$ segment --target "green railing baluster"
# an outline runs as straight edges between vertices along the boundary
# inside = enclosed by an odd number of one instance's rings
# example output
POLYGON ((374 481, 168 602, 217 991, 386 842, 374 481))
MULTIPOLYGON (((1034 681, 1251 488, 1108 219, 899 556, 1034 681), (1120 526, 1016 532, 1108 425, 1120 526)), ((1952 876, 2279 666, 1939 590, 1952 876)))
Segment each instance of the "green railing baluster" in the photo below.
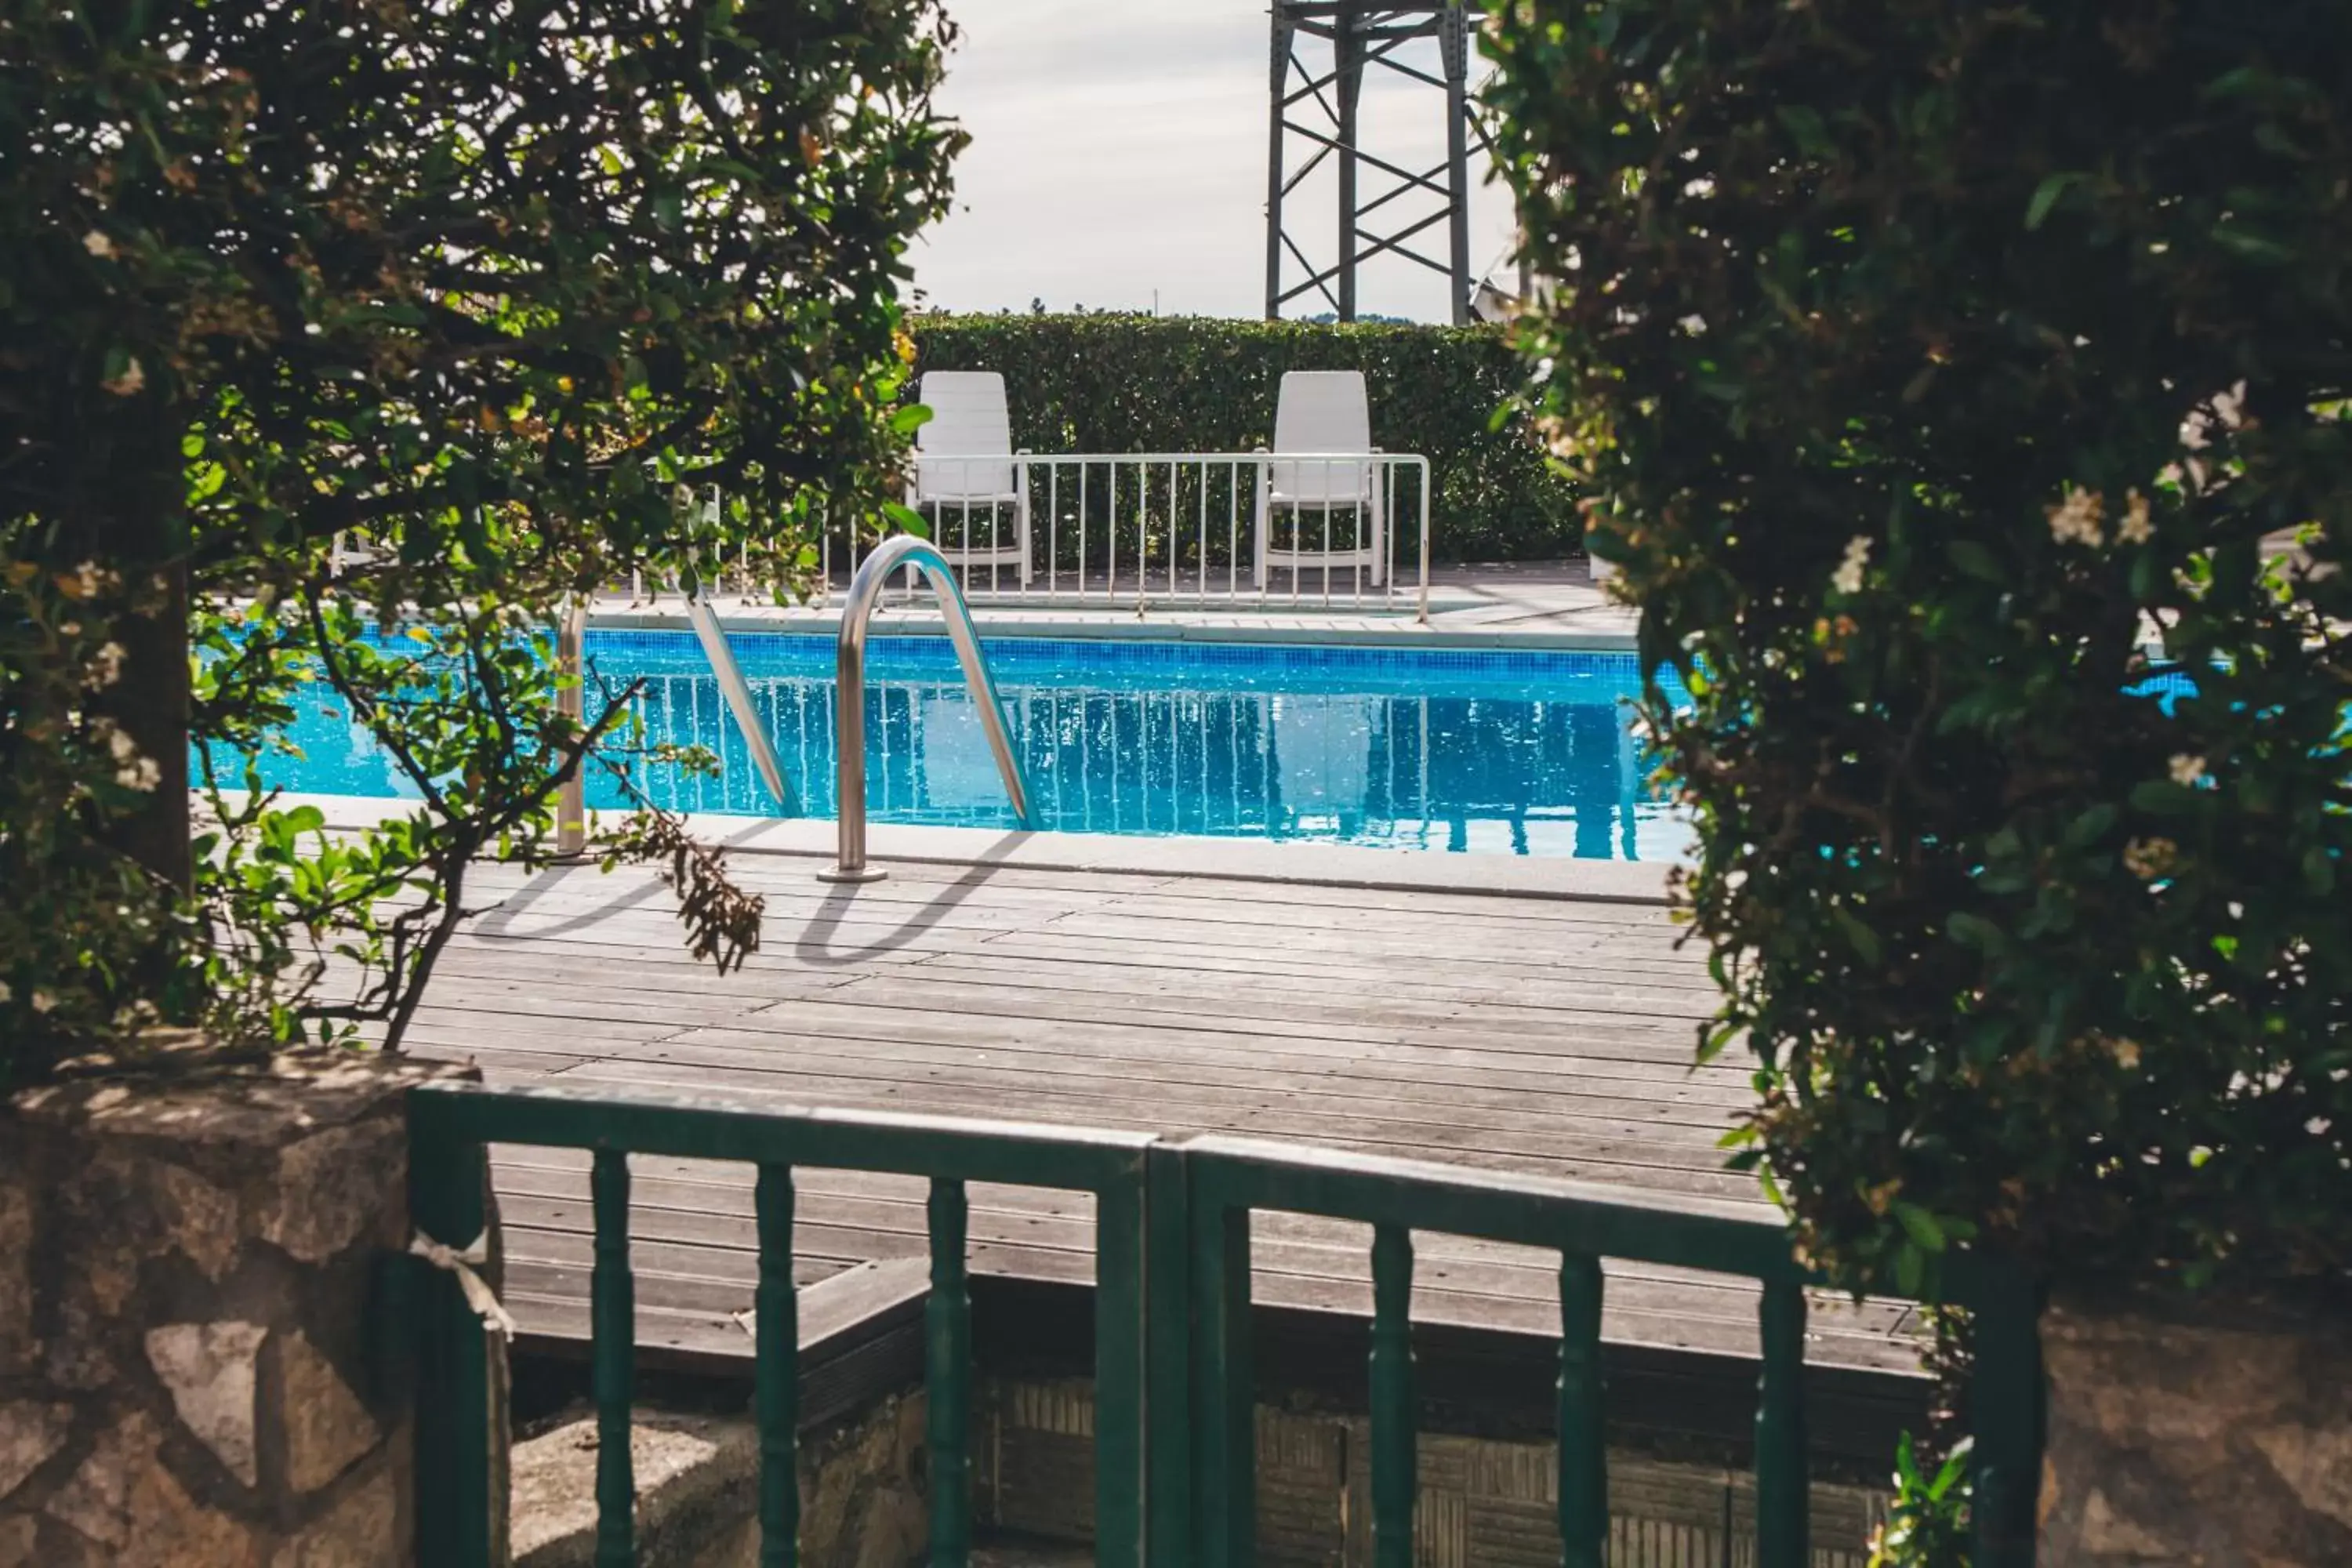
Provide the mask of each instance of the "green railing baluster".
POLYGON ((1559 1522, 1562 1537, 1564 1568, 1603 1568, 1608 1534, 1607 1466, 1601 1337, 1604 1277, 1598 1258, 1570 1252, 1562 1256, 1559 1279, 1562 1330, 1558 1401, 1559 1522))
MULTIPOLYGON (((418 1393, 415 1447, 417 1561, 457 1568, 488 1568, 491 1562, 491 1413, 486 1325, 466 1300, 457 1275, 420 1265, 418 1393)), ((412 1224, 424 1235, 455 1248, 467 1248, 486 1226, 482 1144, 426 1131, 432 1109, 423 1096, 412 1096, 409 1186, 412 1224)))
POLYGON ((1142 1162, 1138 1160, 1132 1180, 1100 1190, 1097 1198, 1097 1255, 1095 1445, 1097 1465, 1095 1560, 1099 1568, 1142 1568, 1144 1558, 1144 1240, 1145 1213, 1142 1162))
POLYGON ((1255 1385, 1251 1326, 1250 1215, 1248 1209, 1220 1207, 1196 1186, 1192 1194, 1193 1274, 1199 1336, 1194 1384, 1195 1449, 1193 1481, 1198 1508, 1194 1546, 1199 1561, 1212 1568, 1249 1568, 1255 1556, 1255 1385))
POLYGON ((931 1493, 929 1563, 932 1568, 966 1568, 971 1539, 970 1435, 971 1364, 970 1306, 966 1258, 968 1209, 964 1184, 959 1180, 933 1179, 928 1204, 932 1287, 926 1304, 926 1353, 927 1428, 931 1493))
POLYGON ((593 1152, 591 1180, 594 1234, 591 1288, 592 1315, 593 1392, 597 1409, 598 1449, 595 1491, 598 1511, 594 1568, 633 1568, 635 1490, 631 1446, 634 1370, 634 1290, 629 1264, 629 1173, 625 1152, 600 1148, 593 1152))
POLYGON ((794 1192, 790 1166, 762 1163, 757 1169, 755 1201, 759 1257, 755 1311, 756 1413, 761 1447, 760 1493, 761 1568, 793 1568, 796 1564, 799 1514, 796 1455, 798 1312, 793 1274, 794 1192))
POLYGON ((1145 1407, 1149 1418, 1147 1500, 1150 1562, 1154 1568, 1190 1563, 1193 1559, 1192 1521, 1192 1317, 1189 1184, 1184 1154, 1175 1148, 1153 1147, 1147 1154, 1148 1253, 1146 1266, 1149 1380, 1145 1407))
POLYGON ((1756 1442, 1758 1568, 1807 1568, 1809 1562, 1809 1481, 1803 1404, 1804 1341, 1807 1307, 1801 1282, 1785 1276, 1766 1280, 1760 1307, 1761 1367, 1756 1442))
POLYGON ((1989 1258, 1974 1299, 1972 1425, 1974 1568, 2032 1568, 2035 1555, 2043 1420, 2043 1380, 2039 1341, 2040 1289, 2032 1276, 2007 1259, 1989 1258))
POLYGON ((1412 1568, 1413 1554, 1412 1527, 1417 1489, 1415 1416, 1410 1315, 1412 1257, 1410 1231, 1397 1225, 1376 1226, 1371 1253, 1374 1306, 1370 1356, 1370 1483, 1375 1568, 1412 1568))
MULTIPOLYGON (((1097 1559, 1109 1568, 1249 1568, 1256 1537, 1251 1243, 1254 1207, 1372 1224, 1372 1548, 1379 1568, 1402 1568, 1412 1560, 1418 1467, 1411 1300, 1413 1226, 1521 1245, 1567 1244, 1560 1261, 1559 1525, 1568 1568, 1604 1568, 1610 1535, 1601 1325, 1604 1257, 1758 1278, 1761 1282, 1755 1568, 1808 1568, 1810 1487, 1804 1411, 1806 1300, 1780 1218, 1760 1205, 1685 1214, 1566 1184, 1209 1137, 1176 1148, 1129 1135, 841 1112, 722 1110, 690 1102, 454 1086, 417 1090, 412 1100, 411 1202, 418 1228, 456 1248, 471 1244, 484 1224, 483 1143, 593 1148, 593 1354, 599 1438, 597 1566, 617 1568, 632 1560, 634 1321, 627 1153, 725 1159, 756 1164, 761 1568, 796 1562, 797 1301, 792 1286, 793 1162, 929 1176, 931 1282, 925 1315, 933 1568, 965 1568, 972 1529, 971 1438, 973 1393, 966 1181, 1031 1183, 1093 1194, 1097 1201, 1097 1559)), ((418 1531, 420 1559, 442 1568, 482 1568, 492 1559, 489 1394, 485 1335, 448 1275, 433 1273, 419 1294, 418 1531)), ((2035 1282, 1989 1259, 1959 1275, 1978 1319, 1976 1568, 2030 1568, 2042 1415, 2035 1282)))

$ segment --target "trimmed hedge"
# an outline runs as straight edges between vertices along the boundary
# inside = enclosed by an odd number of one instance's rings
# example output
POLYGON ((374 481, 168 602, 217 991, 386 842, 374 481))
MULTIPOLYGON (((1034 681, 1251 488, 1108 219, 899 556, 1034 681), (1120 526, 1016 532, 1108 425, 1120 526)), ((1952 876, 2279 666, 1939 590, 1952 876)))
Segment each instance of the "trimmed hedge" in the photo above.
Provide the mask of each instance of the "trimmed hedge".
POLYGON ((1270 441, 1278 382, 1287 370, 1359 369, 1366 373, 1375 442, 1389 451, 1426 455, 1437 500, 1433 554, 1449 562, 1557 558, 1580 551, 1581 528, 1573 492, 1516 415, 1497 430, 1494 416, 1520 385, 1521 367, 1497 328, 1376 324, 1343 326, 1102 313, 916 317, 909 324, 917 345, 916 370, 994 370, 1005 376, 1016 445, 1036 451, 1244 450, 1270 441))

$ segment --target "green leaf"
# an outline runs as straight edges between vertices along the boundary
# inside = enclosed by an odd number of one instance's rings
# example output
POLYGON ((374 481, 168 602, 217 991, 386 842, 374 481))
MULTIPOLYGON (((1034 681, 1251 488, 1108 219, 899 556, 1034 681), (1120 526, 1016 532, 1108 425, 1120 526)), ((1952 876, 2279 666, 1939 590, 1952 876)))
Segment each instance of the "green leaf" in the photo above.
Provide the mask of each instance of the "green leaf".
POLYGON ((934 418, 934 411, 925 405, 913 404, 902 406, 894 412, 889 420, 889 427, 894 434, 908 437, 934 418))
POLYGON ((2101 803, 2091 807, 2076 817, 2066 828, 2063 840, 2067 848, 2077 850, 2086 848, 2103 837, 2114 827, 2119 817, 2119 809, 2113 803, 2101 803))
POLYGON ((919 538, 929 538, 931 531, 928 521, 919 511, 896 501, 884 501, 881 511, 898 530, 919 538))
POLYGON ((1927 1256, 1916 1245, 1906 1242, 1898 1248, 1895 1257, 1895 1272, 1898 1290, 1906 1297, 1917 1298, 1925 1280, 1927 1256))
POLYGON ((2046 176, 2037 186, 2027 206, 2023 226, 2030 232, 2038 230, 2068 187, 2083 177, 2078 172, 2058 172, 2046 176))
POLYGON ((1971 540, 1952 540, 1946 547, 1947 554, 1956 568, 1967 576, 1992 584, 2006 584, 2008 575, 1992 552, 1980 542, 1971 540))
POLYGON ((1828 157, 1834 153, 1835 146, 1819 112, 1811 107, 1801 103, 1785 103, 1775 106, 1775 115, 1807 157, 1828 157))
POLYGON ((1928 1211, 1910 1203, 1897 1200, 1891 1205, 1895 1216, 1913 1243, 1927 1253, 1940 1253, 1945 1250, 1947 1240, 1944 1231, 1928 1211))
POLYGON ((2129 803, 2136 809, 2156 816, 2178 816, 2192 810, 2197 804, 2196 794, 2191 788, 2178 784, 2168 779, 2144 781, 2133 788, 2128 797, 2129 803))
POLYGON ((1832 906, 1832 916, 1841 933, 1853 947, 1865 964, 1876 965, 1881 957, 1881 944, 1878 935, 1866 923, 1843 906, 1832 906))
POLYGON ((1950 914, 1946 921, 1947 933, 1955 942, 1990 953, 2006 945, 2006 934, 1993 922, 1979 916, 1963 911, 1950 914))

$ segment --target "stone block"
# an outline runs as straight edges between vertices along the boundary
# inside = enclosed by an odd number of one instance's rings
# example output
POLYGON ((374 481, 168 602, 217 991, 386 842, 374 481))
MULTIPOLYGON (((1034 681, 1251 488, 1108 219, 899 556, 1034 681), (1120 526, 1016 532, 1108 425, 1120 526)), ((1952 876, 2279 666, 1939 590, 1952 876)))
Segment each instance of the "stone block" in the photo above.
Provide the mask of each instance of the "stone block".
POLYGON ((71 1431, 73 1410, 68 1404, 24 1400, 0 1403, 0 1502, 5 1502, 24 1482, 61 1447, 71 1431))
MULTIPOLYGON (((827 1430, 803 1432, 800 1444, 801 1561, 847 1568, 900 1568, 921 1558, 928 1535, 927 1500, 919 1477, 925 1403, 919 1394, 887 1399, 827 1430)), ((632 1459, 637 1489, 637 1561, 642 1568, 749 1568, 758 1563, 757 1492, 759 1457, 756 1426, 748 1419, 638 1410, 632 1432, 632 1459)), ((593 1418, 571 1423, 517 1445, 514 1453, 513 1568, 588 1568, 594 1556, 596 1433, 593 1418)))
POLYGON ((409 1540, 401 1526, 408 1506, 405 1469, 387 1462, 351 1477, 329 1506, 300 1535, 284 1544, 270 1561, 269 1568, 408 1568, 409 1540))
POLYGON ((331 1129, 303 1139, 279 1152, 275 1199, 263 1224, 263 1237, 303 1262, 320 1263, 366 1238, 390 1247, 404 1244, 405 1237, 384 1230, 385 1211, 378 1196, 387 1159, 405 1168, 405 1136, 377 1123, 331 1129))
POLYGON ((2059 1300, 2043 1318, 2042 1341, 2049 1382, 2049 1438, 2041 1491, 2041 1568, 2336 1568, 2352 1562, 2352 1327, 2338 1315, 2273 1302, 2128 1300, 2059 1300))
POLYGON ((325 1487, 381 1442, 382 1430, 365 1405, 331 1362, 299 1330, 279 1342, 279 1363, 288 1485, 306 1495, 325 1487))
POLYGON ((255 1530, 219 1510, 200 1505, 173 1473, 163 1458, 158 1425, 144 1412, 133 1410, 101 1436, 81 1465, 48 1501, 47 1514, 119 1568, 160 1568, 172 1563, 226 1565, 257 1561, 260 1550, 255 1530))
POLYGON ((256 1432, 257 1359, 268 1330, 248 1321, 176 1323, 151 1330, 144 1335, 148 1360, 172 1397, 182 1425, 204 1444, 248 1488, 258 1483, 256 1432))
POLYGON ((8 1165, 0 1165, 0 1377, 27 1370, 39 1354, 33 1335, 33 1281, 34 1215, 32 1192, 8 1165))

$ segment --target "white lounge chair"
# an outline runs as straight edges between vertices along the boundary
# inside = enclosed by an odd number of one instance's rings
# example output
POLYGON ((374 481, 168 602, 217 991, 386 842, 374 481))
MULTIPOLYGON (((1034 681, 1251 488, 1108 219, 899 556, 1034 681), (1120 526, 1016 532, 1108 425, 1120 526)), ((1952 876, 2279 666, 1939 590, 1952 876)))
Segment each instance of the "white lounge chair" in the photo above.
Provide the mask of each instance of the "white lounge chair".
MULTIPOLYGON (((1377 588, 1384 583, 1386 521, 1379 464, 1307 460, 1286 461, 1277 456, 1259 468, 1255 517, 1255 584, 1265 589, 1270 569, 1311 570, 1322 570, 1328 586, 1332 571, 1369 568, 1369 584, 1377 588), (1277 548, 1273 538, 1274 514, 1286 508, 1292 513, 1291 547, 1277 548), (1320 528, 1309 534, 1308 513, 1320 513, 1320 528)), ((1286 372, 1279 387, 1274 437, 1274 453, 1374 455, 1381 450, 1371 444, 1368 397, 1363 374, 1356 371, 1286 372)))
POLYGON ((919 378, 917 400, 932 409, 933 416, 918 433, 916 475, 905 500, 913 510, 933 509, 933 542, 951 565, 963 567, 1014 565, 1024 587, 1032 580, 1031 530, 1026 466, 1013 459, 1027 454, 1013 450, 1004 380, 999 373, 933 371, 919 378), (975 511, 985 522, 985 542, 974 542, 975 511), (1003 541, 1003 510, 1010 510, 1013 542, 1003 541))

